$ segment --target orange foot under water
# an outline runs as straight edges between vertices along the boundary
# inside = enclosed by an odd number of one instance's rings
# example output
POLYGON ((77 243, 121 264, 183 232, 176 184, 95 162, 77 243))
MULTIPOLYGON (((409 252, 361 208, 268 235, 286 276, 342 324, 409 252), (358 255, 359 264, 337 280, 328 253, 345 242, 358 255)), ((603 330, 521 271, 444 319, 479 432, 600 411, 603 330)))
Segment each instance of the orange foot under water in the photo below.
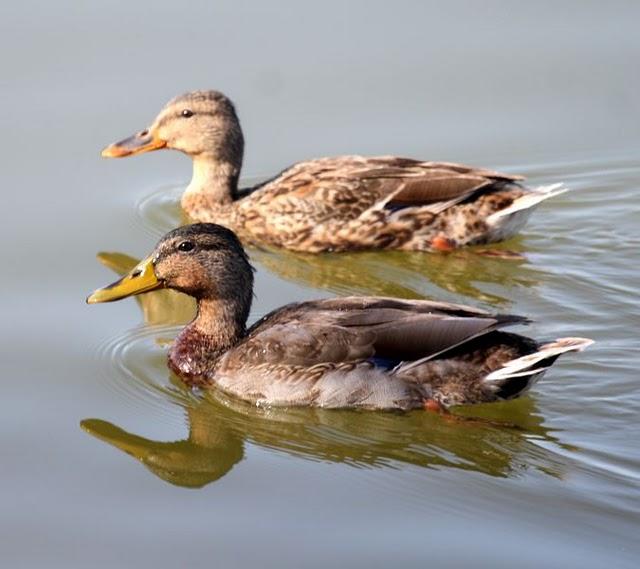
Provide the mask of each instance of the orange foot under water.
POLYGON ((447 414, 449 413, 445 407, 440 404, 437 400, 433 399, 425 399, 423 404, 426 411, 436 412, 442 414, 446 413, 447 414))
POLYGON ((431 247, 435 250, 445 252, 453 251, 456 247, 454 241, 441 234, 433 238, 431 242, 431 247))

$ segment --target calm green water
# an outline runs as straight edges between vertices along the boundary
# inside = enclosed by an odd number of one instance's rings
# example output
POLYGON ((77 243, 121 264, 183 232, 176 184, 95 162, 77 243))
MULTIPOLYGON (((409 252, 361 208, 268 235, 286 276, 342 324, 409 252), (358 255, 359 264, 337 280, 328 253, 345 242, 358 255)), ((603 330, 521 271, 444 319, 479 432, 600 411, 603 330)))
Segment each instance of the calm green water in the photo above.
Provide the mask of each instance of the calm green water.
POLYGON ((324 2, 318 4, 188 3, 29 3, 0 6, 3 220, 0 421, 0 565, 10 567, 582 567, 636 567, 640 549, 640 472, 638 363, 640 207, 639 6, 635 3, 429 3, 324 2), (502 246, 523 256, 519 261, 490 258, 469 250, 448 255, 371 254, 312 257, 255 250, 250 253, 258 270, 253 319, 289 301, 338 294, 369 293, 451 300, 528 315, 537 321, 525 331, 541 339, 580 334, 598 341, 590 350, 561 359, 527 399, 463 410, 466 420, 450 421, 431 415, 255 409, 232 400, 190 393, 170 378, 164 363, 165 348, 193 307, 167 292, 105 306, 86 307, 85 294, 111 280, 122 257, 96 254, 104 251, 143 256, 162 233, 180 222, 176 201, 190 174, 187 158, 167 152, 118 162, 99 159, 101 146, 145 126, 168 97, 199 86, 222 88, 236 101, 248 143, 245 180, 268 175, 298 159, 340 153, 395 154, 472 163, 527 175, 532 185, 563 180, 573 191, 543 205, 520 237, 502 246))

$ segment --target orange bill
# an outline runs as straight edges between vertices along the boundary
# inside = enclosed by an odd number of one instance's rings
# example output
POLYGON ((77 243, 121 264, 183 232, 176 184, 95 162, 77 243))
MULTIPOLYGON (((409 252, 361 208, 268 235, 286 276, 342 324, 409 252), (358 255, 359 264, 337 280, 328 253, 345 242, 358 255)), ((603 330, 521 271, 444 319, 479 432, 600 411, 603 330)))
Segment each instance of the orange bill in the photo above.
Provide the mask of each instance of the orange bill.
POLYGON ((135 155, 160 149, 166 147, 166 142, 153 133, 148 130, 143 131, 108 146, 102 151, 101 156, 108 158, 117 158, 135 155))

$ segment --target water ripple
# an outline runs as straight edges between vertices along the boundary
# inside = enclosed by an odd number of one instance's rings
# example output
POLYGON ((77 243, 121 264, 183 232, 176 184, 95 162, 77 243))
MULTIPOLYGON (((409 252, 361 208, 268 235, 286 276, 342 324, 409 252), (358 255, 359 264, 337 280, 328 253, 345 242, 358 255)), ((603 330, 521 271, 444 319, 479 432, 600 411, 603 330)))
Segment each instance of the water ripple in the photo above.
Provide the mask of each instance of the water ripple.
POLYGON ((136 411, 149 412, 163 421, 176 425, 181 425, 185 422, 183 408, 194 401, 194 397, 178 380, 172 382, 170 373, 166 365, 166 355, 167 345, 175 336, 180 327, 173 326, 141 326, 109 339, 100 345, 96 351, 105 387, 114 394, 122 403, 136 411))

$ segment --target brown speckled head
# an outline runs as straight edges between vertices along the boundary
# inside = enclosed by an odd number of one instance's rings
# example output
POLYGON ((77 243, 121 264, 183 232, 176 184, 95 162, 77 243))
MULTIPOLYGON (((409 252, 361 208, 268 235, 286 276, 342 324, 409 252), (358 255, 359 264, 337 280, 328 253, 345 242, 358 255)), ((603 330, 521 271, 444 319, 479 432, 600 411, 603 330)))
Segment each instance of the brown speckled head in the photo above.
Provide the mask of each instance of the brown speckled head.
POLYGON ((166 104, 149 129, 158 138, 165 142, 167 148, 178 150, 194 157, 206 154, 209 158, 219 162, 227 162, 239 168, 242 162, 244 141, 238 118, 233 104, 227 97, 218 91, 209 90, 190 92, 177 97, 166 104))
POLYGON ((231 230, 215 224, 207 223, 199 223, 181 227, 166 234, 157 245, 152 255, 155 273, 157 277, 164 285, 194 297, 198 300, 205 299, 232 300, 245 298, 250 303, 253 281, 253 271, 246 254, 239 240, 231 230))

